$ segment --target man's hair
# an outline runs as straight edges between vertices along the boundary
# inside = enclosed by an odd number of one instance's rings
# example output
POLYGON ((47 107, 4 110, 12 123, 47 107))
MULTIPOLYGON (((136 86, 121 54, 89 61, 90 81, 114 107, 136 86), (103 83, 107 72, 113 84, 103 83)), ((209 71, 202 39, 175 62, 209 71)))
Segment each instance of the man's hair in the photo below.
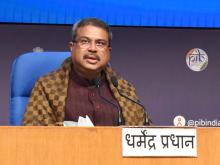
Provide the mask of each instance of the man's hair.
POLYGON ((103 21, 96 18, 85 18, 83 19, 82 19, 78 21, 73 25, 72 30, 72 41, 75 41, 76 39, 77 34, 77 30, 81 27, 83 27, 89 25, 95 26, 101 28, 107 32, 108 34, 108 38, 109 46, 111 45, 112 37, 112 33, 109 26, 108 25, 108 24, 103 21))

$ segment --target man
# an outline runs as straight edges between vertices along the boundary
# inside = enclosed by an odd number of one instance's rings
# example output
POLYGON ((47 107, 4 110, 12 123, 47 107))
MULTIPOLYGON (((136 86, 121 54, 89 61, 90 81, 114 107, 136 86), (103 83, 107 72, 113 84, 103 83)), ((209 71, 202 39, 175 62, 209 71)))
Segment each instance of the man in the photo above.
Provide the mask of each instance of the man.
POLYGON ((108 126, 125 125, 143 125, 150 124, 148 116, 145 111, 143 106, 139 102, 138 98, 135 93, 135 88, 129 83, 114 72, 108 63, 110 58, 112 34, 107 24, 102 21, 95 18, 90 18, 86 19, 83 19, 76 23, 72 29, 72 40, 69 44, 71 52, 71 57, 65 60, 61 67, 57 70, 42 77, 37 81, 33 90, 24 116, 23 123, 25 125, 62 125, 63 121, 77 121, 80 116, 85 117, 86 115, 90 118, 94 125, 108 126))

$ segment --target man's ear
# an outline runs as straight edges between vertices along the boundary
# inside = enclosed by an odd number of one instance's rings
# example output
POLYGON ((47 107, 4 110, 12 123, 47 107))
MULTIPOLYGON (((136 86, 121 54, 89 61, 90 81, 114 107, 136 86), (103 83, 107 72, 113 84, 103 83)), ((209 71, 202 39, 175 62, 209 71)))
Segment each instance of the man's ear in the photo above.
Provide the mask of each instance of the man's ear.
POLYGON ((109 51, 112 51, 112 47, 109 47, 109 51))
POLYGON ((68 45, 70 49, 71 52, 74 46, 74 44, 71 40, 71 43, 70 41, 68 45))

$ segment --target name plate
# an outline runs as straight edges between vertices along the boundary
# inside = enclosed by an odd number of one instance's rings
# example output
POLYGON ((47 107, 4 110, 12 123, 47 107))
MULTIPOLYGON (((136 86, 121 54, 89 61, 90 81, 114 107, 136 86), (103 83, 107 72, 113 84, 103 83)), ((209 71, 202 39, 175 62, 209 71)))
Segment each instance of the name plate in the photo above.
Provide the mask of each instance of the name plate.
POLYGON ((136 128, 129 127, 127 128, 122 128, 122 155, 125 157, 140 157, 146 156, 161 157, 197 157, 197 142, 196 129, 194 128, 152 128, 140 127, 142 128, 134 127, 136 128))

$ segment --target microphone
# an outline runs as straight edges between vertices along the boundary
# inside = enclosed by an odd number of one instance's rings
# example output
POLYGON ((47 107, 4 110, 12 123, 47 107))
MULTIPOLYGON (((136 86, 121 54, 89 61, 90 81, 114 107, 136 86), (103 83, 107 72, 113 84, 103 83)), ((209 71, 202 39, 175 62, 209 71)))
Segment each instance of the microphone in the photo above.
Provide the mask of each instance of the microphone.
POLYGON ((146 110, 145 111, 145 106, 144 105, 139 102, 141 101, 136 101, 132 99, 120 92, 121 91, 117 88, 118 86, 118 81, 116 77, 117 76, 112 76, 111 79, 113 85, 117 90, 120 95, 125 98, 136 104, 140 106, 144 109, 145 117, 145 125, 151 125, 149 124, 153 122, 146 116, 148 116, 146 110))
POLYGON ((119 106, 113 102, 104 97, 101 93, 100 86, 100 79, 101 81, 100 77, 93 80, 94 85, 98 88, 98 93, 101 98, 108 103, 109 103, 114 106, 119 110, 119 125, 123 124, 122 123, 122 121, 121 112, 119 106))

